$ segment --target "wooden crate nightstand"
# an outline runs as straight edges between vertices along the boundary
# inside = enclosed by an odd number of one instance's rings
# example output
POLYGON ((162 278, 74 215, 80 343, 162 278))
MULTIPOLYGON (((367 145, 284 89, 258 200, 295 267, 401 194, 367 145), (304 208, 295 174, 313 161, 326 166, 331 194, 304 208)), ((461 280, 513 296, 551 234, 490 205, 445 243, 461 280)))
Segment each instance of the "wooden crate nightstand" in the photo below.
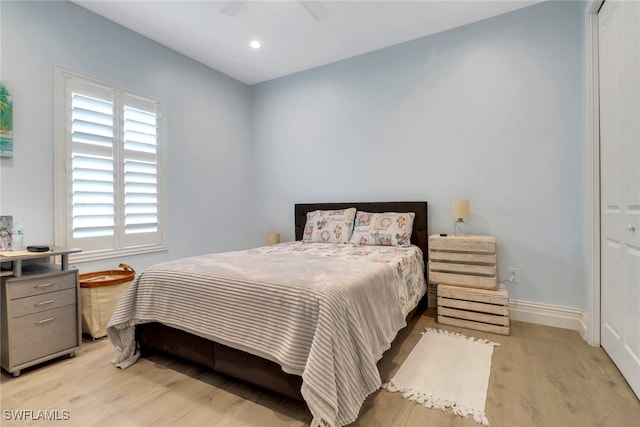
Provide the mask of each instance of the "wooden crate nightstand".
POLYGON ((456 236, 447 236, 431 235, 429 239, 429 281, 432 283, 495 290, 497 285, 496 272, 496 239, 492 236, 478 236, 474 235, 456 236))
POLYGON ((490 290, 451 286, 439 284, 437 291, 437 306, 438 323, 505 335, 509 335, 509 300, 507 288, 504 284, 499 284, 496 290, 490 290))
POLYGON ((429 239, 429 282, 437 285, 437 301, 438 323, 495 333, 509 335, 509 300, 506 285, 497 285, 496 250, 496 239, 492 236, 469 235, 461 236, 447 236, 431 235, 429 239))

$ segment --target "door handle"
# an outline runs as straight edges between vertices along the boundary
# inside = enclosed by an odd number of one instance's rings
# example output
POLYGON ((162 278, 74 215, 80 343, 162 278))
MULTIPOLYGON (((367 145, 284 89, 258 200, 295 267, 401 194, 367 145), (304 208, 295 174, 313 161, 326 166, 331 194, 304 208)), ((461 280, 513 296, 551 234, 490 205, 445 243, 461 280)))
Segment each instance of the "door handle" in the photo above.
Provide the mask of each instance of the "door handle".
POLYGON ((631 233, 635 233, 636 229, 637 228, 631 224, 628 225, 628 229, 631 233))

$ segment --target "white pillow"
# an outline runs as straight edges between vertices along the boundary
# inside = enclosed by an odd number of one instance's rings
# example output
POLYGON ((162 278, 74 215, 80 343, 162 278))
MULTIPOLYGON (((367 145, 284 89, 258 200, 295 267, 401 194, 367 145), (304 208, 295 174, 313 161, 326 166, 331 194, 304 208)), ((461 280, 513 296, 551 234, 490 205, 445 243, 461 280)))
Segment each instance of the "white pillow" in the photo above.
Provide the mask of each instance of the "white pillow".
POLYGON ((309 242, 336 243, 348 243, 353 230, 354 219, 356 214, 356 208, 349 208, 340 210, 318 210, 307 213, 307 220, 303 234, 303 242, 309 242))
POLYGON ((404 246, 409 246, 411 237, 413 224, 415 213, 411 212, 401 213, 392 212, 380 213, 373 213, 358 211, 355 219, 355 223, 353 233, 350 239, 350 243, 361 245, 404 246))

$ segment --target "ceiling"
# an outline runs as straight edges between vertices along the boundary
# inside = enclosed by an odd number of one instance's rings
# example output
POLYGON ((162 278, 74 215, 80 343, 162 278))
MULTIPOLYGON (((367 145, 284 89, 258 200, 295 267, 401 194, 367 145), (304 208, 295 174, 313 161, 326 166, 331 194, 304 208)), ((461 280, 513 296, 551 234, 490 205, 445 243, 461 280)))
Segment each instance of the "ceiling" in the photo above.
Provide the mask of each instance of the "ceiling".
POLYGON ((71 0, 75 3, 104 17, 249 85, 255 84, 383 48, 484 19, 534 4, 540 1, 514 0, 487 1, 483 0, 445 0, 381 1, 377 0, 335 1, 306 1, 292 0, 278 1, 150 0, 71 0), (256 38, 263 46, 258 49, 251 49, 248 44, 256 38))

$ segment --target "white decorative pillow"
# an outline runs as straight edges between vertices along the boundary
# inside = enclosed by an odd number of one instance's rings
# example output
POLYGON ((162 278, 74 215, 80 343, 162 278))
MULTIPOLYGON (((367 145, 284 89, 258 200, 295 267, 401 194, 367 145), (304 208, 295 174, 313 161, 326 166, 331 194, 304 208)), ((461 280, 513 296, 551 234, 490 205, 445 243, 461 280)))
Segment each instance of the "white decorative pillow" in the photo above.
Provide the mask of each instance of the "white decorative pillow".
POLYGON ((308 242, 335 243, 345 243, 349 242, 353 229, 354 220, 356 212, 356 208, 350 208, 339 210, 318 210, 307 213, 307 220, 303 235, 303 241, 308 242))
POLYGON ((358 211, 356 216, 353 234, 350 239, 350 243, 362 245, 403 246, 409 246, 415 213, 411 212, 403 213, 388 212, 384 213, 373 213, 358 211))

